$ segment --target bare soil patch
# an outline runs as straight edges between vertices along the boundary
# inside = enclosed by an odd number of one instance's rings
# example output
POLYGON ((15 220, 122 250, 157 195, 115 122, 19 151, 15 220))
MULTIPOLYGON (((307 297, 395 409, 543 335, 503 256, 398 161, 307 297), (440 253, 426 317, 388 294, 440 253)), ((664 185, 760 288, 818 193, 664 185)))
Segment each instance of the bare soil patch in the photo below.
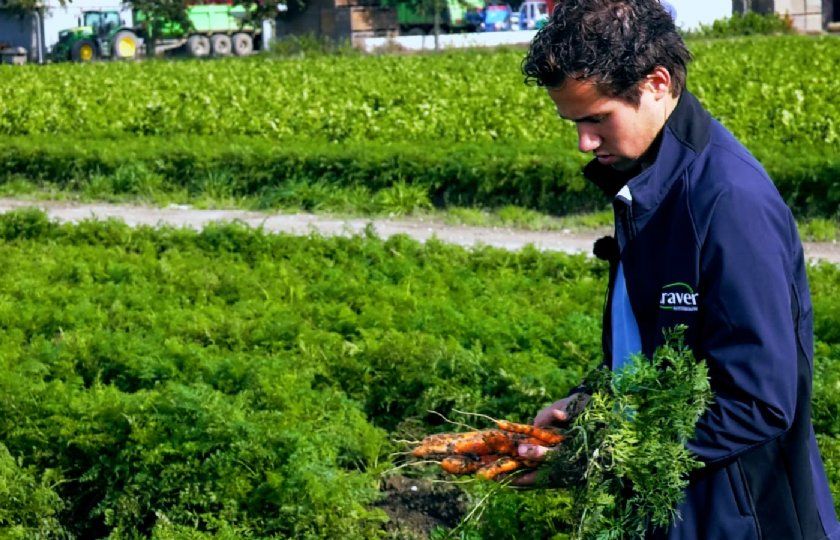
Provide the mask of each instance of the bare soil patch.
POLYGON ((384 510, 390 520, 384 527, 391 537, 406 540, 417 540, 426 539, 433 530, 438 527, 449 529, 456 527, 467 510, 467 502, 462 491, 456 487, 448 484, 421 479, 414 479, 401 476, 387 478, 382 488, 384 498, 376 505, 384 510))

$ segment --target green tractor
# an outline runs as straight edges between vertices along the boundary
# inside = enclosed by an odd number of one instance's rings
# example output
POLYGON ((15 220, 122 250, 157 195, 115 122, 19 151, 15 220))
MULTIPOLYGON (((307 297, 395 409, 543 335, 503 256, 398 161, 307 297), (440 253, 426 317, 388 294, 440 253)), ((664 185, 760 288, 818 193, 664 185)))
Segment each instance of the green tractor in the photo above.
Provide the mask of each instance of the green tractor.
POLYGON ((51 53, 51 60, 55 62, 63 61, 88 62, 101 58, 116 59, 132 59, 137 57, 140 43, 137 32, 133 29, 125 26, 118 11, 84 11, 80 27, 60 31, 58 42, 53 47, 51 53))

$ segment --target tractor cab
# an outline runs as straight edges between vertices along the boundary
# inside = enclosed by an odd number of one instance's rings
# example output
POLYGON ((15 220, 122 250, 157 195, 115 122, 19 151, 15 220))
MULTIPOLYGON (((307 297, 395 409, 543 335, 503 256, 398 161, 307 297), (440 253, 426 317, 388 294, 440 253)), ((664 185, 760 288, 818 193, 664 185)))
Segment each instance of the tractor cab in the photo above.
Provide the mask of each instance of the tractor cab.
POLYGON ((119 12, 115 11, 84 11, 80 26, 90 27, 95 35, 102 37, 107 36, 109 33, 123 25, 119 12))

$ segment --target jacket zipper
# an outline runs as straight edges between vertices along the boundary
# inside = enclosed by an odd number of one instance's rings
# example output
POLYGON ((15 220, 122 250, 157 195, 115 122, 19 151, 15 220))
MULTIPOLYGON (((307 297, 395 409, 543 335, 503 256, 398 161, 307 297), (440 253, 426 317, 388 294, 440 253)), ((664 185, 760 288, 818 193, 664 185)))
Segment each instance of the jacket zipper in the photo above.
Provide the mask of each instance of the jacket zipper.
POLYGON ((633 212, 632 203, 627 203, 623 201, 618 202, 618 211, 623 234, 621 235, 625 241, 624 245, 620 245, 622 253, 628 243, 632 242, 636 236, 636 229, 633 217, 633 212))

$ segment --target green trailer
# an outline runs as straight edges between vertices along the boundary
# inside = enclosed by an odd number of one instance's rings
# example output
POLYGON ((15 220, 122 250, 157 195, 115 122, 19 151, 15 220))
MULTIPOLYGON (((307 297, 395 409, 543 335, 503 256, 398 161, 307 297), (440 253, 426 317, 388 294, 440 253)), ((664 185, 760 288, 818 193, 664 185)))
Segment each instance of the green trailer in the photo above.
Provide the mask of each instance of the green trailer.
MULTIPOLYGON (((468 32, 477 31, 481 22, 484 0, 440 0, 441 9, 439 18, 441 31, 445 33, 468 32)), ((433 31, 434 19, 434 10, 423 11, 410 4, 401 2, 396 4, 398 22, 401 34, 408 35, 420 35, 429 34, 433 31)))
MULTIPOLYGON (((258 28, 243 22, 247 14, 245 7, 237 5, 226 5, 213 4, 190 6, 187 10, 187 16, 191 24, 191 28, 185 28, 173 21, 163 21, 159 35, 154 40, 163 44, 175 42, 185 46, 188 54, 194 57, 204 57, 209 55, 226 56, 233 54, 240 56, 247 55, 254 51, 256 38, 260 32, 258 28)), ((135 23, 142 26, 149 21, 147 15, 141 12, 135 12, 135 23)))
POLYGON ((244 56, 253 52, 260 33, 260 28, 244 23, 246 9, 242 6, 219 4, 189 6, 185 12, 191 25, 185 27, 174 21, 164 20, 152 26, 149 16, 141 11, 133 12, 133 23, 128 26, 117 11, 85 11, 78 27, 61 31, 57 42, 50 54, 52 61, 66 61, 87 62, 97 59, 123 59, 136 58, 147 52, 146 48, 153 43, 156 53, 169 50, 184 49, 189 56, 196 57, 237 55, 244 56), (158 27, 157 35, 150 35, 148 28, 158 27))

